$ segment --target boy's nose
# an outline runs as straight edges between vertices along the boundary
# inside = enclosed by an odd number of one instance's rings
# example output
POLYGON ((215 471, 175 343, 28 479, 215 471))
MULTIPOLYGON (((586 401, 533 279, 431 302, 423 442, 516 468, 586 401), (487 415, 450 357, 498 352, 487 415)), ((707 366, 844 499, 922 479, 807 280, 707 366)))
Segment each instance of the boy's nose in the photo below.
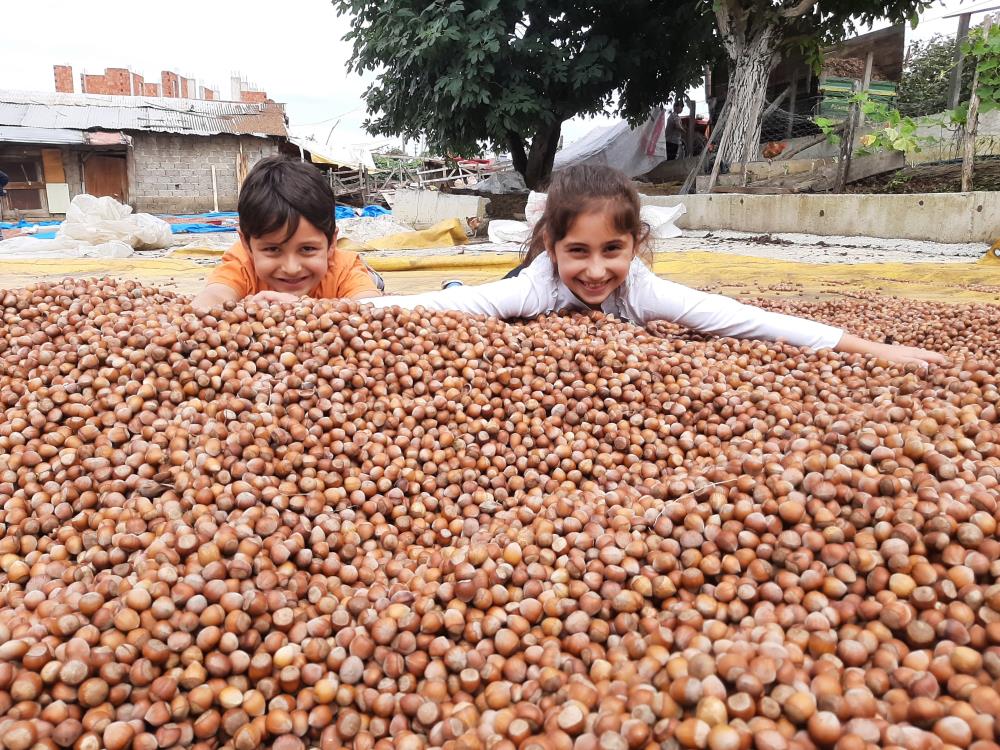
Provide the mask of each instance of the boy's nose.
POLYGON ((301 266, 294 255, 285 259, 282 265, 282 269, 286 274, 291 275, 297 274, 301 270, 301 266))

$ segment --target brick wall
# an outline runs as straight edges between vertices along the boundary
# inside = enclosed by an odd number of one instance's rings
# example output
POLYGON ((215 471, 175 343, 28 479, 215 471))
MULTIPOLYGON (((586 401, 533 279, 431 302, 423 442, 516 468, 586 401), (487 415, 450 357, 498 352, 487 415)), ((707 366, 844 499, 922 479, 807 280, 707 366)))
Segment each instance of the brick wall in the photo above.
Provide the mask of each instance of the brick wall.
POLYGON ((54 68, 55 88, 56 92, 65 93, 74 93, 75 85, 74 87, 73 71, 71 66, 55 65, 54 68))
POLYGON ((204 87, 201 87, 200 92, 199 98, 203 100, 207 100, 209 101, 218 99, 218 94, 215 90, 204 87))
POLYGON ((91 94, 116 95, 131 95, 131 73, 125 68, 107 68, 104 75, 88 74, 83 76, 85 92, 91 94))
POLYGON ((179 76, 175 73, 168 71, 161 71, 161 95, 164 97, 176 98, 179 94, 179 76))
POLYGON ((132 74, 132 86, 131 93, 134 95, 139 96, 143 95, 144 83, 144 77, 138 74, 132 74))
POLYGON ((241 92, 241 102, 248 103, 263 103, 267 101, 267 96, 266 92, 260 91, 247 91, 245 90, 241 92))
POLYGON ((144 81, 141 93, 143 96, 152 97, 161 97, 161 88, 159 83, 145 83, 144 81))
POLYGON ((221 135, 206 137, 156 133, 133 133, 133 180, 130 186, 131 201, 136 211, 160 213, 181 213, 211 211, 213 207, 211 166, 215 164, 220 210, 235 210, 237 202, 236 166, 241 141, 249 169, 262 158, 278 153, 277 141, 249 136, 221 135))

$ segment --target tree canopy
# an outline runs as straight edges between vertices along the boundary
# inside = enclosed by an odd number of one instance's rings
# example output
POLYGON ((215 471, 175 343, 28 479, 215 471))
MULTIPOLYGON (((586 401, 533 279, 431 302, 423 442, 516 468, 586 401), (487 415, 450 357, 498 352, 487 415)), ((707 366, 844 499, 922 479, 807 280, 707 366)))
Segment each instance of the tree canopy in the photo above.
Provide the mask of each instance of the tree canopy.
MULTIPOLYGON (((935 114, 945 111, 948 107, 948 97, 951 75, 954 64, 955 42, 954 38, 941 35, 936 35, 929 40, 912 44, 909 49, 898 93, 898 108, 902 114, 913 117, 935 114)), ((967 102, 971 95, 971 85, 975 64, 971 62, 963 66, 961 87, 959 101, 967 102)))
POLYGON ((550 173, 563 121, 578 115, 594 115, 611 108, 634 122, 641 122, 654 106, 699 81, 712 44, 711 10, 699 0, 651 3, 646 0, 583 0, 574 3, 552 0, 332 0, 337 10, 354 16, 354 26, 346 38, 353 42, 355 56, 349 67, 354 72, 375 71, 377 78, 364 95, 370 116, 365 125, 371 133, 415 138, 423 134, 432 148, 464 155, 480 152, 484 144, 510 152, 529 186, 535 186, 550 173))

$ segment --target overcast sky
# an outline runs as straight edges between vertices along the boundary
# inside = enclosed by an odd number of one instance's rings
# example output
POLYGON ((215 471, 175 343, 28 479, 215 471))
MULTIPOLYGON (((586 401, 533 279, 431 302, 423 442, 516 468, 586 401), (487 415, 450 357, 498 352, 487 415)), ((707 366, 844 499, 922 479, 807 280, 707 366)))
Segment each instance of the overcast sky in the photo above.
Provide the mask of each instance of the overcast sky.
MULTIPOLYGON (((341 40, 350 27, 350 19, 337 16, 329 0, 178 0, 150 5, 129 0, 0 0, 0 21, 6 31, 0 51, 0 88, 54 92, 53 64, 72 64, 78 92, 80 72, 102 73, 105 67, 126 67, 156 82, 162 69, 172 70, 218 90, 224 99, 229 97, 231 75, 238 73, 267 92, 272 99, 286 103, 291 125, 298 131, 310 131, 324 142, 335 123, 334 138, 345 144, 373 141, 361 128, 365 115, 361 95, 367 83, 358 76, 345 74, 345 62, 351 57, 351 46, 341 40)), ((1000 0, 946 0, 928 12, 911 39, 953 32, 958 20, 941 18, 951 12, 1000 5, 1000 0)), ((611 122, 599 118, 569 122, 563 129, 567 143, 581 136, 595 125, 611 122)))

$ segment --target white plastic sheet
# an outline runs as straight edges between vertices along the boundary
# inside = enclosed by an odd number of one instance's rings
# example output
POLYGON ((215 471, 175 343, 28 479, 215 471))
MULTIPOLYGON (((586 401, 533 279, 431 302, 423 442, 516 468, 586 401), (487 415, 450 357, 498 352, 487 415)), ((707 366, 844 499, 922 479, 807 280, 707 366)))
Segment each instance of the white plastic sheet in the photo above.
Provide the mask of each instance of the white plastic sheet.
POLYGON ((99 197, 83 194, 73 198, 65 220, 57 232, 56 238, 78 240, 94 245, 115 241, 123 242, 138 250, 162 249, 170 246, 173 242, 170 226, 166 221, 145 213, 133 214, 130 206, 122 204, 110 197, 99 197))
POLYGON ((631 177, 645 174, 666 159, 666 149, 664 137, 666 114, 662 108, 655 108, 646 123, 638 128, 633 128, 624 120, 615 125, 595 128, 582 137, 556 153, 552 171, 557 171, 579 164, 606 165, 620 170, 631 177))
POLYGON ((85 258, 107 259, 116 258, 127 258, 133 254, 133 247, 123 242, 115 240, 92 245, 86 241, 61 238, 51 239, 40 239, 29 236, 20 236, 0 241, 0 260, 51 260, 85 258))
MULTIPOLYGON (((546 194, 532 191, 529 195, 525 210, 526 221, 494 220, 489 223, 488 236, 491 242, 523 244, 529 239, 533 228, 544 213, 546 194)), ((652 240, 665 239, 682 236, 682 232, 674 223, 687 211, 683 204, 671 207, 643 205, 640 211, 640 217, 650 228, 650 235, 652 240)))

